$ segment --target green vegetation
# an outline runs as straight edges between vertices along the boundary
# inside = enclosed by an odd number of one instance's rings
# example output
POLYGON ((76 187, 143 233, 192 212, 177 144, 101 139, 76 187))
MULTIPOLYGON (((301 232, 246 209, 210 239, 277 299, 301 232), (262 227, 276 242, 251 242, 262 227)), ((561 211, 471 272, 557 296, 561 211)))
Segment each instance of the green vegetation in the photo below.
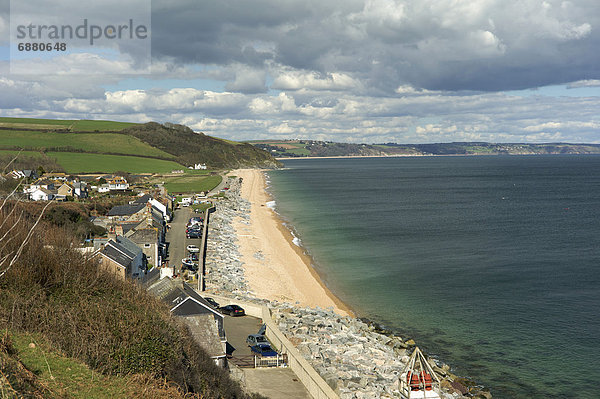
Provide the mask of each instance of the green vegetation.
POLYGON ((44 216, 46 220, 57 226, 66 228, 76 236, 80 240, 106 234, 106 230, 104 228, 95 225, 89 221, 90 214, 88 209, 82 204, 66 203, 61 204, 56 204, 48 208, 44 216))
POLYGON ((181 169, 181 165, 171 161, 131 156, 80 153, 58 152, 49 152, 48 156, 55 158, 60 165, 69 173, 82 173, 105 172, 110 173, 122 170, 131 173, 167 173, 172 170, 181 169))
POLYGON ((118 131, 136 125, 135 123, 96 120, 60 120, 50 119, 28 118, 22 118, 0 117, 0 127, 28 129, 53 130, 86 131, 118 131))
POLYGON ((32 151, 6 151, 0 150, 0 165, 7 165, 12 161, 7 171, 15 169, 19 170, 22 169, 26 169, 35 170, 39 172, 40 170, 48 172, 64 172, 63 167, 57 163, 57 161, 43 153, 32 151), (19 155, 15 160, 15 157, 18 153, 19 155))
POLYGON ((200 133, 196 133, 184 125, 163 125, 152 122, 123 130, 123 133, 134 136, 146 143, 176 156, 176 160, 183 165, 192 165, 198 163, 205 163, 210 168, 265 167, 278 167, 282 165, 269 154, 247 143, 237 143, 233 145, 223 140, 214 138, 200 133))
POLYGON ((135 123, 123 122, 112 121, 94 120, 76 120, 72 126, 71 130, 76 131, 119 131, 136 125, 135 123))
POLYGON ((34 391, 46 398, 60 398, 65 397, 86 399, 119 397, 123 398, 138 397, 182 397, 177 389, 150 379, 136 378, 132 376, 105 376, 91 369, 82 362, 65 356, 52 349, 50 345, 41 334, 17 333, 11 331, 5 337, 5 351, 0 350, 0 363, 4 364, 3 369, 8 371, 8 382, 12 389, 3 388, 12 393, 29 394, 35 398, 34 391), (146 394, 142 395, 145 390, 146 394))
MULTIPOLYGON (((129 281, 121 281, 100 269, 97 263, 73 249, 73 239, 66 230, 42 224, 27 243, 17 262, 10 269, 2 262, 0 269, 0 325, 2 329, 0 341, 0 389, 15 392, 17 397, 95 397, 129 397, 129 392, 138 397, 213 398, 247 398, 238 384, 230 380, 227 372, 217 367, 209 356, 198 346, 185 326, 176 322, 170 315, 169 307, 147 293, 141 286, 129 281), (26 351, 32 340, 39 351, 26 351), (108 384, 106 393, 92 385, 108 384), (129 381, 138 381, 144 384, 129 385, 129 381), (10 376, 7 385, 1 375, 10 376), (170 391, 160 391, 161 386, 170 391)), ((0 249, 0 259, 12 257, 33 227, 31 208, 17 204, 21 208, 12 213, 7 208, 0 216, 0 236, 4 237, 0 249), (19 217, 22 209, 26 219, 19 217)))
POLYGON ((47 131, 40 132, 32 131, 0 130, 0 148, 37 150, 42 151, 55 151, 80 152, 111 154, 134 155, 160 158, 173 160, 174 156, 142 142, 134 137, 115 133, 63 133, 47 131))
POLYGON ((165 186, 169 193, 192 193, 207 192, 218 186, 221 182, 223 178, 219 175, 203 176, 188 175, 190 176, 186 176, 171 178, 167 178, 165 181, 165 186))

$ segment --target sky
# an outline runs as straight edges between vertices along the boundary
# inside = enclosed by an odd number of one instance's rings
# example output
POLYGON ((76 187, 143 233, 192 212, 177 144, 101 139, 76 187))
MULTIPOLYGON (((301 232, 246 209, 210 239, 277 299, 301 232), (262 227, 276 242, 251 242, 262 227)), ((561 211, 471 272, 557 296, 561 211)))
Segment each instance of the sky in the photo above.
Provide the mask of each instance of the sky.
MULTIPOLYGON (((0 116, 115 120, 137 122, 154 121, 180 123, 213 136, 235 140, 284 139, 309 139, 359 143, 426 143, 459 141, 600 143, 600 0, 343 0, 219 0, 145 0, 151 20, 149 51, 129 51, 129 57, 97 59, 84 52, 65 54, 62 60, 67 66, 79 62, 77 69, 57 71, 50 59, 16 60, 10 53, 11 18, 19 0, 0 0, 0 116), (37 72, 18 73, 27 62, 35 62, 37 72), (144 57, 151 57, 150 69, 139 70, 144 57)), ((52 1, 55 8, 69 11, 73 21, 95 16, 68 6, 69 0, 52 1)), ((133 11, 121 10, 123 16, 133 11)))

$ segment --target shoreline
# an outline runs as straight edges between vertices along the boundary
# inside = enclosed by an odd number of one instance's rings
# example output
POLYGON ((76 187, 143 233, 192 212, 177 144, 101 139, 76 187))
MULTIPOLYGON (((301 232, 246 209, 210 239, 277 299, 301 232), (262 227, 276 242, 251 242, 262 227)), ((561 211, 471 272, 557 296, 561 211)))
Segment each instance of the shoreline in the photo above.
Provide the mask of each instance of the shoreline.
MULTIPOLYGON (((235 170, 228 173, 229 193, 219 204, 210 221, 212 233, 208 235, 206 293, 226 297, 233 301, 243 301, 267 306, 277 327, 330 387, 343 399, 362 397, 400 397, 399 374, 408 365, 410 352, 417 344, 410 338, 382 327, 377 322, 359 318, 328 289, 312 265, 312 259, 303 247, 295 245, 293 227, 269 205, 271 199, 264 170, 235 170), (280 263, 282 254, 285 261, 280 263), (245 184, 240 184, 240 176, 245 184)), ((443 399, 465 398, 462 394, 470 391, 473 396, 481 393, 481 387, 477 388, 475 383, 453 374, 449 365, 430 357, 430 363, 444 384, 439 396, 443 399)), ((485 398, 491 398, 490 392, 485 392, 485 398)))
POLYGON ((257 297, 273 301, 284 302, 313 308, 318 307, 324 309, 333 308, 334 312, 342 316, 355 317, 355 314, 349 306, 344 303, 327 287, 314 267, 314 259, 300 247, 293 243, 294 236, 291 230, 284 225, 285 221, 271 208, 266 204, 273 199, 267 189, 264 171, 255 169, 239 169, 231 172, 231 174, 242 178, 241 197, 250 202, 250 223, 243 223, 237 217, 233 224, 238 241, 243 267, 250 291, 257 297))

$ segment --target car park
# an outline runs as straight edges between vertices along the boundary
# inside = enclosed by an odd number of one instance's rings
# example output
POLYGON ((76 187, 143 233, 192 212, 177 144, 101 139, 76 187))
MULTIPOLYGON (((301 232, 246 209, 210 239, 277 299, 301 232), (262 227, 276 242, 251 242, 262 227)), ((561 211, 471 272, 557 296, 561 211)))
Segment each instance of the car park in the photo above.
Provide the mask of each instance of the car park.
POLYGON ((188 245, 186 248, 188 252, 193 253, 197 253, 201 250, 195 245, 188 245))
POLYGON ((243 308, 242 308, 238 305, 228 305, 221 307, 218 309, 221 313, 226 314, 232 316, 244 316, 245 312, 243 308))
POLYGON ((279 354, 268 344, 259 344, 255 345, 250 347, 250 348, 253 353, 262 357, 275 357, 279 354))
POLYGON ((260 334, 252 334, 247 336, 246 343, 250 346, 254 346, 260 344, 269 344, 269 342, 264 335, 260 334))

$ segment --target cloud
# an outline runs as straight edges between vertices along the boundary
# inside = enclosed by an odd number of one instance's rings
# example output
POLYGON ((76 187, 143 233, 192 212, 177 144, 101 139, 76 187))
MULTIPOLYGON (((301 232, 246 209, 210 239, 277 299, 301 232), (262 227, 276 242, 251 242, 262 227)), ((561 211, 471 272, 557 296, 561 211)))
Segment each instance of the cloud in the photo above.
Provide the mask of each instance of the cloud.
POLYGON ((311 85, 322 77, 343 76, 353 83, 389 93, 399 86, 406 85, 433 90, 479 90, 492 91, 527 88, 600 77, 597 67, 600 58, 596 50, 600 37, 596 27, 600 22, 600 4, 594 0, 581 0, 577 2, 526 0, 509 0, 500 2, 492 0, 424 0, 417 3, 406 0, 331 1, 283 2, 268 0, 251 2, 229 0, 209 5, 181 1, 174 4, 158 1, 154 8, 153 31, 153 54, 159 58, 166 56, 183 63, 191 62, 226 66, 236 64, 265 69, 274 64, 292 73, 275 76, 275 87, 295 91, 300 84, 311 85))
MULTIPOLYGON (((347 142, 522 141, 557 139, 578 142, 598 142, 598 97, 554 97, 533 92, 523 96, 504 94, 508 90, 567 84, 580 96, 600 85, 600 32, 600 4, 595 0, 562 1, 556 0, 374 0, 320 1, 232 0, 213 2, 155 0, 152 4, 152 74, 135 77, 135 58, 101 60, 83 52, 63 57, 65 65, 76 65, 67 74, 41 73, 57 66, 48 60, 39 60, 38 74, 12 75, 7 72, 8 60, 0 61, 0 115, 184 122, 199 131, 231 139, 269 138, 319 138, 347 142)), ((6 13, 0 12, 0 33, 7 22, 6 13)))

